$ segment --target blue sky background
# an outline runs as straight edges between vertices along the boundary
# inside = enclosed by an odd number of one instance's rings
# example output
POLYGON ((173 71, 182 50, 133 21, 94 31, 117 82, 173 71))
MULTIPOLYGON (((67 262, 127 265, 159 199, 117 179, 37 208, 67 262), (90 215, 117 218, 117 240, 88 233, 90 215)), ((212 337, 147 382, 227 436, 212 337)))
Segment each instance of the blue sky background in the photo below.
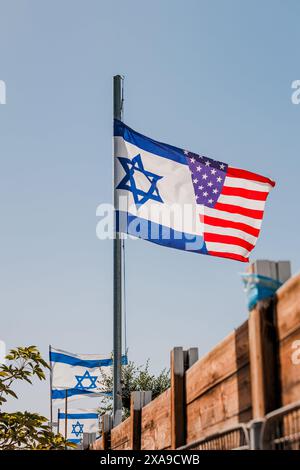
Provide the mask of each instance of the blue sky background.
MULTIPOLYGON (((49 344, 78 353, 109 353, 112 348, 112 242, 96 239, 96 207, 100 202, 111 202, 112 75, 119 73, 125 74, 125 120, 128 125, 151 137, 272 177, 278 183, 268 199, 262 233, 251 259, 290 259, 294 273, 300 266, 298 205, 299 183, 299 135, 300 107, 291 103, 291 82, 300 78, 299 55, 300 30, 299 25, 300 4, 296 1, 211 1, 188 0, 150 1, 0 0, 0 78, 7 84, 7 104, 0 106, 0 209, 1 216, 0 251, 0 337, 10 346, 36 344, 46 356, 49 344)), ((128 356, 140 364, 150 357, 154 372, 169 364, 169 351, 174 346, 198 346, 202 355, 247 318, 246 304, 239 275, 247 267, 242 263, 170 250, 142 241, 128 241, 127 246, 128 356)), ((6 409, 35 410, 46 414, 48 410, 48 382, 32 387, 26 385, 19 387, 19 403, 12 402, 6 409)))

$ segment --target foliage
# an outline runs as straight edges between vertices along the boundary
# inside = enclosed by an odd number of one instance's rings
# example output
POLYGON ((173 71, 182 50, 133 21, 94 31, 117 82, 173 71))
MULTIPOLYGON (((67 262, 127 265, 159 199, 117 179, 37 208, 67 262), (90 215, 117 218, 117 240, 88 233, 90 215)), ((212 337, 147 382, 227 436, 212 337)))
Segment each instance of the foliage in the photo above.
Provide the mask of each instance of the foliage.
MULTIPOLYGON (((150 361, 148 359, 145 365, 139 366, 131 361, 127 365, 122 367, 121 377, 122 389, 122 407, 123 405, 122 414, 124 420, 130 415, 130 402, 131 392, 136 391, 152 391, 152 400, 162 393, 170 386, 170 377, 169 370, 164 369, 156 376, 150 372, 150 361)), ((111 392, 113 388, 113 379, 112 374, 108 375, 101 369, 102 377, 101 384, 104 390, 108 392, 111 392)), ((99 410, 100 414, 111 413, 113 408, 111 396, 104 396, 99 410)))
POLYGON ((48 364, 43 360, 39 352, 35 346, 30 346, 26 348, 20 347, 11 351, 6 357, 6 360, 11 362, 8 364, 0 364, 0 406, 7 401, 6 397, 10 396, 17 398, 16 393, 10 388, 15 380, 24 380, 31 384, 32 383, 31 378, 36 375, 41 380, 45 379, 43 368, 49 368, 48 364))
MULTIPOLYGON (((56 435, 51 431, 51 427, 47 424, 47 418, 36 413, 24 412, 20 412, 10 413, 2 412, 0 408, 0 450, 27 449, 43 450, 52 449, 64 449, 67 444, 62 435, 56 435)), ((45 376, 44 369, 50 369, 45 360, 41 357, 40 353, 34 345, 27 347, 19 347, 10 351, 6 358, 7 364, 0 364, 0 407, 5 403, 9 397, 18 398, 12 387, 17 381, 25 381, 32 385, 32 378, 36 377, 40 380, 45 380, 45 376)), ((68 446, 75 447, 70 442, 68 446)))
POLYGON ((62 434, 54 435, 47 423, 47 418, 35 413, 30 413, 26 411, 24 413, 20 412, 12 413, 0 413, 0 449, 3 450, 26 449, 37 450, 64 449, 66 444, 62 434))

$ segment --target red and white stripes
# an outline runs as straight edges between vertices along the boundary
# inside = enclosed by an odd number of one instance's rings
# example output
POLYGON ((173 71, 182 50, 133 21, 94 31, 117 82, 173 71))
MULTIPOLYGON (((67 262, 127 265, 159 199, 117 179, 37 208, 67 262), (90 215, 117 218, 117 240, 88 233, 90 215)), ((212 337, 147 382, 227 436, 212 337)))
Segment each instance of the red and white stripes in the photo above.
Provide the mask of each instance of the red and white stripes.
POLYGON ((248 256, 255 245, 259 234, 263 217, 265 204, 268 195, 275 183, 270 179, 248 171, 230 167, 228 168, 222 191, 214 208, 204 207, 204 214, 201 218, 204 225, 204 238, 208 251, 210 255, 234 259, 239 261, 248 262, 249 260, 248 256))

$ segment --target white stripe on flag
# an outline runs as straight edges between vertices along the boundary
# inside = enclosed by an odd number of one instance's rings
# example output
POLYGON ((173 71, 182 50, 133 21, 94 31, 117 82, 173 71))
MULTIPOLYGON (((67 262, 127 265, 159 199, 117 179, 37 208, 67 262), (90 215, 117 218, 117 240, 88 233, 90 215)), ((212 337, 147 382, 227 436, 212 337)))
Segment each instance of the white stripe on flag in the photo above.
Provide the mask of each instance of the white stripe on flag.
POLYGON ((256 241, 257 241, 257 237, 254 236, 247 233, 243 231, 232 228, 220 227, 207 224, 205 224, 205 234, 210 233, 237 237, 247 241, 248 242, 255 245, 256 241))
POLYGON ((209 251, 215 252, 226 253, 226 252, 240 255, 246 257, 248 256, 249 252, 249 251, 242 247, 241 246, 224 243, 208 242, 206 240, 206 244, 209 251))
POLYGON ((212 208, 205 207, 204 209, 205 215, 222 219, 246 224, 258 229, 260 229, 261 225, 261 219, 253 219, 252 217, 248 217, 240 214, 237 214, 219 210, 212 208))
POLYGON ((258 191, 263 192, 269 192, 272 188, 271 184, 266 183, 258 182, 251 180, 244 179, 226 176, 225 179, 224 186, 226 186, 245 189, 258 191))
POLYGON ((222 203, 227 204, 234 205, 245 208, 250 209, 263 211, 265 206, 265 201, 260 201, 236 196, 224 195, 222 193, 218 199, 218 203, 222 203))

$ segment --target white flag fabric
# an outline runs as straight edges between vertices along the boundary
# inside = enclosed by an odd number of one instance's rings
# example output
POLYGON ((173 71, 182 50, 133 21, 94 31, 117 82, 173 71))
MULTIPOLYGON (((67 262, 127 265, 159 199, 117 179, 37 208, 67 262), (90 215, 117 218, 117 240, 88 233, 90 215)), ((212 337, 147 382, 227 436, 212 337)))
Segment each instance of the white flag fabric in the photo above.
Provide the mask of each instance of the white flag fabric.
MULTIPOLYGON (((80 355, 53 348, 50 351, 50 359, 52 379, 52 399, 56 400, 80 398, 88 396, 95 396, 110 395, 111 391, 104 390, 102 384, 103 378, 103 374, 108 375, 112 374, 112 358, 104 355, 80 354, 80 355)), ((122 359, 123 364, 127 362, 126 355, 122 359)))
MULTIPOLYGON (((67 439, 71 442, 78 444, 80 443, 83 437, 83 432, 94 432, 99 436, 99 415, 96 409, 70 409, 67 413, 67 439)), ((65 423, 66 415, 63 411, 58 413, 59 431, 64 437, 65 431, 65 423)))

